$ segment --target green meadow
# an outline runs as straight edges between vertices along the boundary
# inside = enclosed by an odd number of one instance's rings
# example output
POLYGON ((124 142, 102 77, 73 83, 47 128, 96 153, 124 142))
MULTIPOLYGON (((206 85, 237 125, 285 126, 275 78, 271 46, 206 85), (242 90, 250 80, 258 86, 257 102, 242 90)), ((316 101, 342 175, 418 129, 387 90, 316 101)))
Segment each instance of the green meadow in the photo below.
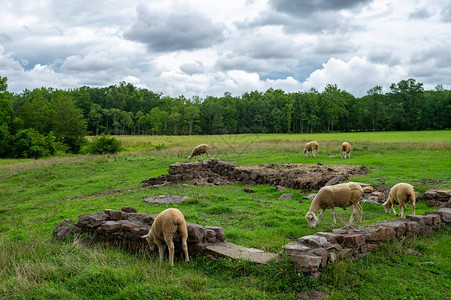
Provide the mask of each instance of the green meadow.
MULTIPOLYGON (((451 239, 449 225, 431 236, 389 243, 368 256, 355 261, 343 260, 327 267, 318 279, 309 278, 297 270, 286 260, 259 267, 246 261, 212 260, 199 256, 186 263, 178 260, 173 268, 166 261, 160 265, 157 258, 145 253, 132 254, 121 248, 103 245, 82 246, 79 241, 84 237, 76 236, 65 243, 52 238, 52 231, 63 219, 76 218, 81 214, 132 206, 141 212, 157 213, 169 207, 180 208, 188 222, 223 227, 227 241, 279 254, 283 245, 304 235, 333 230, 330 211, 326 211, 321 224, 315 229, 309 229, 304 218, 312 200, 302 200, 304 194, 297 190, 287 189, 295 196, 290 200, 277 200, 282 193, 267 185, 254 185, 255 193, 245 193, 243 184, 212 187, 174 185, 141 189, 141 181, 167 173, 170 163, 185 162, 193 147, 201 143, 210 144, 212 157, 235 162, 239 165, 310 163, 364 165, 370 169, 369 174, 350 180, 369 183, 375 186, 405 182, 411 183, 420 194, 431 187, 451 188, 451 131, 298 134, 225 135, 207 136, 115 136, 123 143, 124 151, 114 155, 77 155, 42 159, 0 160, 0 299, 161 299, 297 299, 300 292, 307 290, 322 290, 332 299, 450 299, 451 265, 451 239), (187 195, 192 199, 179 204, 146 204, 144 198, 164 194, 187 195), (304 143, 311 140, 320 142, 319 158, 302 157, 304 143), (340 160, 340 146, 343 141, 349 141, 353 148, 351 160, 340 160), (412 249, 419 255, 410 254, 412 249)), ((382 206, 363 203, 363 225, 395 217, 384 213, 382 206)), ((349 218, 351 210, 336 209, 338 226, 343 226, 349 218)), ((417 214, 436 209, 419 202, 416 207, 417 214)))

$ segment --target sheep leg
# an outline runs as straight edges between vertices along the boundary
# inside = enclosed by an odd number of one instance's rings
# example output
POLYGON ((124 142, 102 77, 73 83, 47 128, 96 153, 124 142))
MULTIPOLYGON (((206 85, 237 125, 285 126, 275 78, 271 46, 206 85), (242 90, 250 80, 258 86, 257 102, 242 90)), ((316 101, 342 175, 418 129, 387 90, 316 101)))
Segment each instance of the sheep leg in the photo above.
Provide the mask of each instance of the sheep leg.
POLYGON ((402 217, 406 217, 405 216, 407 212, 406 206, 405 203, 401 205, 399 206, 401 206, 400 211, 401 209, 400 213, 402 217))
POLYGON ((398 214, 395 209, 393 203, 392 205, 392 209, 395 216, 398 216, 398 214))
POLYGON ((161 241, 156 238, 155 237, 155 242, 157 245, 159 250, 160 264, 163 259, 164 259, 164 255, 166 250, 166 245, 161 242, 161 241))
POLYGON ((322 217, 325 210, 326 209, 322 209, 320 213, 319 219, 318 222, 320 222, 322 217))
POLYGON ((171 266, 174 266, 174 243, 172 237, 173 236, 165 236, 165 241, 168 246, 169 250, 169 258, 171 266))
POLYGON ((335 226, 336 225, 336 221, 334 208, 331 208, 332 215, 333 219, 333 224, 331 225, 335 226))
POLYGON ((188 262, 189 260, 189 256, 188 252, 187 243, 185 239, 183 242, 182 240, 182 248, 184 252, 185 256, 185 261, 188 262))
POLYGON ((415 215, 415 203, 413 203, 412 206, 413 211, 412 214, 415 215))
POLYGON ((355 205, 353 203, 352 207, 352 211, 351 216, 349 220, 349 224, 353 224, 352 223, 354 219, 354 215, 355 216, 357 210, 355 205))
POLYGON ((362 222, 362 218, 363 210, 360 204, 358 202, 357 205, 356 204, 358 210, 359 216, 358 223, 361 223, 362 222))

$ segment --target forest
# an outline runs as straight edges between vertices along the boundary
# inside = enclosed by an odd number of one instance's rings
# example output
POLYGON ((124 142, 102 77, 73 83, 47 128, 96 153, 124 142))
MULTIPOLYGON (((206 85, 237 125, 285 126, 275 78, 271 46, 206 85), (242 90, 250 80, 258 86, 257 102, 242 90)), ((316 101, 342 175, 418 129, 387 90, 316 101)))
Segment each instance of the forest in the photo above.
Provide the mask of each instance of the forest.
POLYGON ((226 91, 222 97, 207 96, 203 99, 197 96, 188 99, 183 96, 171 97, 124 82, 106 87, 83 87, 65 90, 42 87, 17 93, 7 92, 7 77, 0 77, 0 157, 37 157, 51 155, 56 151, 77 153, 86 142, 85 135, 183 135, 261 133, 294 133, 370 131, 384 131, 446 129, 451 127, 451 91, 438 84, 434 90, 424 90, 423 84, 411 78, 392 84, 388 92, 383 93, 381 85, 370 88, 365 96, 358 98, 333 84, 328 84, 322 92, 312 89, 308 91, 288 93, 278 89, 269 89, 265 92, 251 91, 235 97, 226 91))

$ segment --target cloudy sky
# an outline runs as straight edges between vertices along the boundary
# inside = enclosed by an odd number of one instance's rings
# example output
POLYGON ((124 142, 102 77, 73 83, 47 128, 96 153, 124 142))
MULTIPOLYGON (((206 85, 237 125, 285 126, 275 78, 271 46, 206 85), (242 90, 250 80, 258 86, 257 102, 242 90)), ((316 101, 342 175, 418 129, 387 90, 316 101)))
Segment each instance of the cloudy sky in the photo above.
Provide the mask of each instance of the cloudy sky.
POLYGON ((288 92, 307 91, 313 87, 322 92, 325 85, 331 83, 357 96, 365 95, 370 88, 380 84, 387 92, 390 84, 413 77, 428 89, 433 89, 438 83, 451 90, 451 1, 435 0, 238 0, 150 0, 146 1, 122 0, 74 0, 70 1, 46 0, 2 0, 0 14, 0 76, 8 78, 8 91, 18 92, 43 86, 64 89, 85 86, 108 86, 123 81, 171 96, 220 96, 227 92, 237 96, 251 90, 282 89, 288 92))

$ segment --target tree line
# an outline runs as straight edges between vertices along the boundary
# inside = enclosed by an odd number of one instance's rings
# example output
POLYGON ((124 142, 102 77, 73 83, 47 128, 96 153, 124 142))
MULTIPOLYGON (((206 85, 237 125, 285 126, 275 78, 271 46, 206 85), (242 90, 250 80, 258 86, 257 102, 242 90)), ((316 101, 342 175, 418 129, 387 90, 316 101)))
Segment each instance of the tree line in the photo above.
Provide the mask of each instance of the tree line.
POLYGON ((50 136, 61 148, 68 147, 64 151, 78 152, 84 143, 84 135, 123 135, 127 134, 146 135, 236 134, 245 133, 303 133, 341 131, 360 131, 446 129, 451 127, 451 92, 439 85, 433 90, 424 91, 423 84, 412 78, 391 84, 389 92, 383 93, 381 86, 372 87, 364 97, 356 97, 332 84, 327 85, 322 93, 314 89, 308 91, 288 93, 278 89, 269 89, 265 92, 255 91, 247 92, 239 96, 233 96, 227 92, 221 97, 208 96, 203 99, 196 96, 188 99, 183 96, 171 97, 123 82, 106 87, 82 87, 74 89, 64 90, 43 87, 18 93, 7 92, 7 77, 0 77, 0 137, 5 141, 28 129, 35 135, 40 134, 43 138, 50 136))

